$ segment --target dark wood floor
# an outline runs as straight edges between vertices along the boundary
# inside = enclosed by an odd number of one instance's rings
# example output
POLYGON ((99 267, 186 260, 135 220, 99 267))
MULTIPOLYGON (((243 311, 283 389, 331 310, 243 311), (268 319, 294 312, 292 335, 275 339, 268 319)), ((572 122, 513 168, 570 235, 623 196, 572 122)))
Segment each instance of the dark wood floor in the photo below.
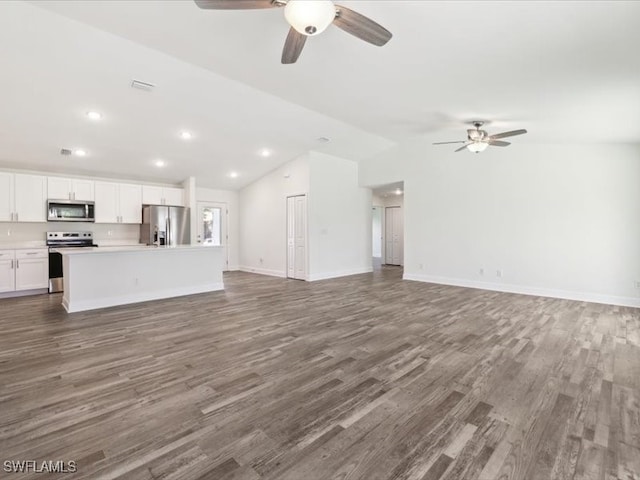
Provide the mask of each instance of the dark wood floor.
MULTIPOLYGON (((77 460, 75 479, 271 479, 275 480, 356 479, 603 479, 640 480, 640 311, 634 309, 401 281, 399 269, 388 267, 374 273, 309 284, 237 272, 225 275, 226 291, 71 315, 63 313, 59 295, 0 300, 0 460, 77 460)), ((0 476, 18 479, 24 476, 0 472, 0 476)), ((30 474, 28 478, 48 478, 42 474, 30 474)))

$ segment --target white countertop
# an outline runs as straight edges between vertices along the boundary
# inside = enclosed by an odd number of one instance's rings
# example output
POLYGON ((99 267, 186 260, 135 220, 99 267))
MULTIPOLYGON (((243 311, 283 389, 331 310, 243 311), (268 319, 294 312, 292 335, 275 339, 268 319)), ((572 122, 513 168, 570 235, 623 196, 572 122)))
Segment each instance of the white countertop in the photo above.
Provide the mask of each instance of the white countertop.
POLYGON ((68 248, 52 249, 52 251, 65 255, 85 255, 117 253, 144 252, 165 252, 201 249, 221 248, 223 247, 196 245, 182 245, 166 247, 162 247, 142 245, 137 246, 121 246, 99 247, 86 247, 68 248))

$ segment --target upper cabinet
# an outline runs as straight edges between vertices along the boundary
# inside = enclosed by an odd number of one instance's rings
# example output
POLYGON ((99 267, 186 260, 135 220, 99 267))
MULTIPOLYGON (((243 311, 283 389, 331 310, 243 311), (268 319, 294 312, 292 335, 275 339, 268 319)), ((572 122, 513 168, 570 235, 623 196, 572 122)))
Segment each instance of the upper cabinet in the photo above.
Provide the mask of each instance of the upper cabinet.
POLYGON ((47 184, 45 176, 0 172, 0 221, 11 222, 46 222, 46 217, 47 184))
POLYGON ((142 204, 177 206, 185 206, 184 189, 180 188, 155 186, 103 181, 88 179, 26 174, 0 171, 0 222, 47 222, 47 200, 73 200, 81 202, 95 202, 95 223, 111 223, 138 224, 142 223, 142 204))
POLYGON ((15 211, 14 192, 14 174, 10 173, 0 172, 0 222, 9 222, 14 220, 15 211))
POLYGON ((184 189, 169 187, 163 187, 143 185, 142 188, 142 204, 158 205, 181 206, 185 206, 184 197, 184 189))
POLYGON ((47 181, 48 189, 48 199, 63 199, 85 201, 94 201, 94 181, 83 179, 75 179, 59 177, 48 177, 47 181))
POLYGON ((142 223, 142 189, 140 185, 128 184, 122 184, 110 182, 96 182, 95 183, 95 223, 125 223, 138 224, 142 223))

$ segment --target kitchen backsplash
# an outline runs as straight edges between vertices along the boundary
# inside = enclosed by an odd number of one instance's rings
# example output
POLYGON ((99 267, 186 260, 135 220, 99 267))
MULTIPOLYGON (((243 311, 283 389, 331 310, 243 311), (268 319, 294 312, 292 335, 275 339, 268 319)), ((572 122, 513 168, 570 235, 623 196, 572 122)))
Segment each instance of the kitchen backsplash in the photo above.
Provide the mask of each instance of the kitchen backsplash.
POLYGON ((47 231, 91 231, 94 235, 94 241, 99 244, 137 244, 139 240, 139 225, 121 224, 69 223, 60 222, 42 223, 16 223, 0 222, 0 246, 3 244, 15 244, 23 242, 41 242, 44 244, 47 231))

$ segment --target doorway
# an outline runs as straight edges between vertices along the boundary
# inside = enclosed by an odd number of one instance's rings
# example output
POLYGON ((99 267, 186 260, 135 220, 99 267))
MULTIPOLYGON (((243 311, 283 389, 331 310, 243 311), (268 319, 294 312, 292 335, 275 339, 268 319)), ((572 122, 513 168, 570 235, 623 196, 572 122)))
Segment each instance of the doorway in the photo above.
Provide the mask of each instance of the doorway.
POLYGON ((372 262, 374 269, 379 268, 383 265, 398 266, 404 266, 404 182, 397 182, 389 184, 372 187, 372 262))
POLYGON ((197 205, 198 216, 197 229, 197 242, 205 246, 216 246, 223 248, 224 271, 228 271, 228 236, 227 231, 228 211, 226 203, 198 202, 197 205))
POLYGON ((299 195, 287 197, 287 277, 300 280, 307 280, 307 208, 306 195, 299 195))

